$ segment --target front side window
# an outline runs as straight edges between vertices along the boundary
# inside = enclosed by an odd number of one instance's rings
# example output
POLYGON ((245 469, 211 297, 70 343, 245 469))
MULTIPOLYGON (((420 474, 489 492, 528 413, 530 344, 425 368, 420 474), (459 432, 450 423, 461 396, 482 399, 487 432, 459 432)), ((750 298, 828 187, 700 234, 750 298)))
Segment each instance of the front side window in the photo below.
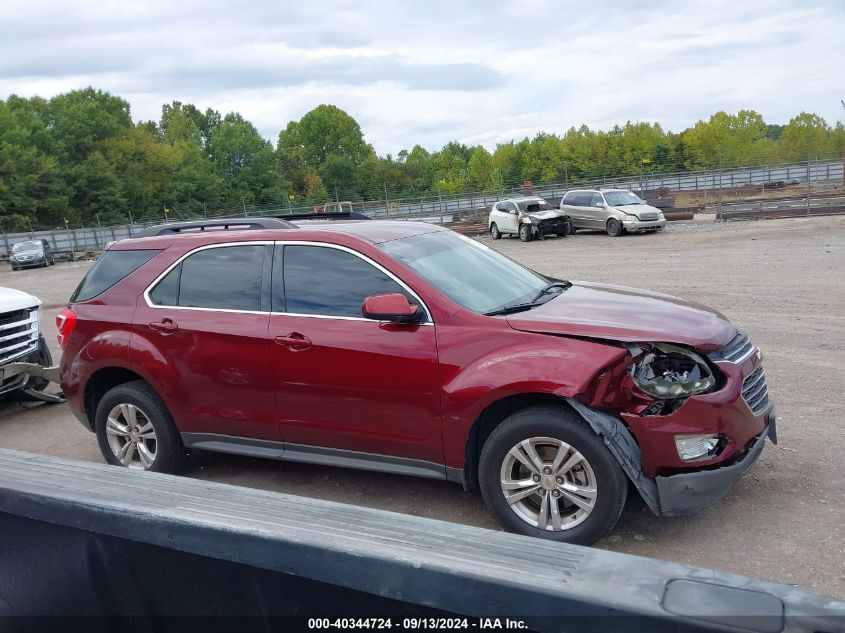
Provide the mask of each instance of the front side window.
POLYGON ((593 193, 592 195, 591 202, 591 206, 595 207, 603 203, 604 201, 601 194, 599 193, 593 193))
POLYGON ((212 248, 199 251, 187 257, 156 284, 150 293, 150 300, 157 305, 249 311, 261 311, 261 294, 265 245, 239 245, 212 248))
POLYGON ((392 278, 371 264, 351 253, 330 247, 302 245, 285 245, 283 249, 283 291, 276 268, 273 277, 273 311, 298 314, 361 318, 363 302, 367 296, 390 293, 403 293, 413 302, 413 298, 392 278))
POLYGON ((548 279, 518 264, 478 242, 450 231, 437 231, 389 241, 380 245, 381 249, 408 267, 457 304, 478 313, 488 313, 512 304, 531 300, 548 283, 548 279))

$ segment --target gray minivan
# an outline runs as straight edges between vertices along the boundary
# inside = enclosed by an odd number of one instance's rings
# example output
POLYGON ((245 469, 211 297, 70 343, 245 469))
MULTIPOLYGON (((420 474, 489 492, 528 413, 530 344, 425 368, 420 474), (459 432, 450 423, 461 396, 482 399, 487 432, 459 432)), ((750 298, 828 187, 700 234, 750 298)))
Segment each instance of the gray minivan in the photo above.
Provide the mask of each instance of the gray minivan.
POLYGON ((55 257, 50 243, 44 239, 34 239, 16 243, 12 246, 9 259, 11 264, 12 270, 16 270, 27 267, 44 267, 55 264, 55 257))
POLYGON ((617 237, 626 232, 655 232, 663 229, 667 221, 659 209, 649 205, 629 190, 621 189, 607 189, 603 190, 592 189, 568 191, 561 200, 560 207, 571 218, 574 229, 589 229, 606 231, 609 236, 617 237))

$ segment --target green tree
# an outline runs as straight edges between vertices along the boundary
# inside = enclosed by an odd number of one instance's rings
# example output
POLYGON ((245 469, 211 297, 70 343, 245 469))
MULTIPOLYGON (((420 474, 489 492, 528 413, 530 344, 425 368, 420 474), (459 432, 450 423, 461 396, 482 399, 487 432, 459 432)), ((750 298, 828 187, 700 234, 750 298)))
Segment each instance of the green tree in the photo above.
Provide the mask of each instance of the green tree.
POLYGON ((489 152, 481 146, 477 146, 473 151, 467 163, 467 184, 471 191, 480 191, 486 189, 490 180, 493 167, 492 158, 489 152))
POLYGON ((277 147, 277 152, 294 157, 302 166, 317 169, 324 165, 330 156, 338 156, 346 159, 356 166, 361 164, 373 151, 372 147, 365 141, 359 125, 352 117, 336 106, 323 104, 306 113, 299 121, 291 121, 280 134, 277 147))
POLYGON ((780 142, 783 155, 788 161, 801 160, 806 160, 811 157, 828 158, 835 154, 836 149, 833 137, 833 132, 824 119, 818 115, 810 113, 803 112, 792 118, 782 130, 780 142))

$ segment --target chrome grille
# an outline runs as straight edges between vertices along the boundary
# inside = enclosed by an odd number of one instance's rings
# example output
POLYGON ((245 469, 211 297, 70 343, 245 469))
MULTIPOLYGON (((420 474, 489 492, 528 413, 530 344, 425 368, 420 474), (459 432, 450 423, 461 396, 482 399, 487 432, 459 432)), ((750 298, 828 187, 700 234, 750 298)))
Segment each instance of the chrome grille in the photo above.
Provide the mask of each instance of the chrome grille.
POLYGON ((658 213, 654 212, 641 212, 637 215, 641 221, 653 221, 658 219, 658 213))
POLYGON ((711 354, 712 360, 721 360, 731 362, 736 362, 750 355, 755 348, 746 335, 740 332, 724 347, 711 354))
POLYGON ((39 332, 38 325, 37 310, 19 310, 10 312, 0 313, 0 365, 33 351, 37 348, 39 332))
POLYGON ((768 392, 766 380, 762 367, 758 367, 757 369, 747 376, 743 382, 742 394, 743 398, 751 410, 756 415, 760 415, 765 409, 769 402, 768 392))

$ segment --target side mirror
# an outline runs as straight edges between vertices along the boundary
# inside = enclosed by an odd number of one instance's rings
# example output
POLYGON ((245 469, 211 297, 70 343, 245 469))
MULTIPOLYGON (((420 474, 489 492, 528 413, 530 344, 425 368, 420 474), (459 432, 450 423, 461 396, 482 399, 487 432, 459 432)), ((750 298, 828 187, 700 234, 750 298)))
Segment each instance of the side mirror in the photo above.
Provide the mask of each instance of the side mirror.
POLYGON ((603 202, 598 202, 593 206, 601 208, 605 208, 606 206, 607 205, 603 202))
POLYGON ((406 296, 400 293, 387 293, 389 294, 372 295, 365 298, 362 308, 362 313, 365 318, 396 323, 419 323, 424 315, 420 306, 411 304, 406 296))

